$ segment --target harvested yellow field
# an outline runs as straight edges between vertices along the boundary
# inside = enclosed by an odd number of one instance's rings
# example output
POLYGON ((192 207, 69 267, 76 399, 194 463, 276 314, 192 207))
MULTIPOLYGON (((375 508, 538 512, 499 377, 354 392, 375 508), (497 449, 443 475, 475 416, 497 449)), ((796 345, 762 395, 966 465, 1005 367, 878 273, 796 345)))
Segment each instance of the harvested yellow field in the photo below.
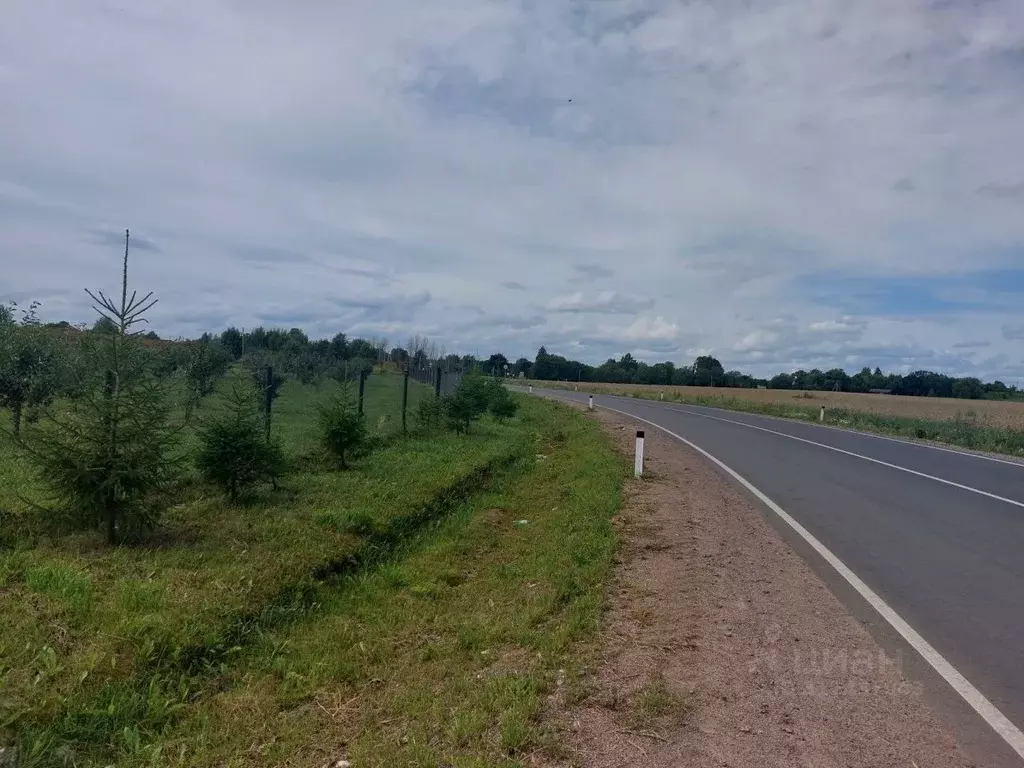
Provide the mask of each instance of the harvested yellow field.
MULTIPOLYGON (((912 397, 838 392, 748 389, 620 384, 581 383, 579 389, 586 392, 629 395, 636 393, 643 397, 657 399, 663 391, 667 400, 676 395, 682 400, 701 397, 732 398, 758 403, 810 408, 822 406, 883 415, 936 420, 947 420, 962 416, 972 417, 988 425, 1024 430, 1024 402, 1016 401, 967 400, 947 398, 912 397)), ((534 382, 539 386, 555 386, 572 389, 575 384, 560 382, 534 382)))

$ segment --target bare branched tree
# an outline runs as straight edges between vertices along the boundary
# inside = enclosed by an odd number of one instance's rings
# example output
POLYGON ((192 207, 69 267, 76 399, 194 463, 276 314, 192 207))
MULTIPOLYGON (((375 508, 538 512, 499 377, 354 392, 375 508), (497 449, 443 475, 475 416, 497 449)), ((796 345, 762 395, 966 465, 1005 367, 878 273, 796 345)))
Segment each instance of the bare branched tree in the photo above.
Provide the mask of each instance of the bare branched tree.
POLYGON ((424 336, 417 334, 411 337, 407 343, 406 348, 411 358, 414 357, 421 352, 426 353, 430 343, 428 339, 424 336))
POLYGON ((376 351, 376 359, 379 364, 386 361, 389 348, 389 342, 387 338, 379 337, 375 337, 370 338, 370 343, 376 351))

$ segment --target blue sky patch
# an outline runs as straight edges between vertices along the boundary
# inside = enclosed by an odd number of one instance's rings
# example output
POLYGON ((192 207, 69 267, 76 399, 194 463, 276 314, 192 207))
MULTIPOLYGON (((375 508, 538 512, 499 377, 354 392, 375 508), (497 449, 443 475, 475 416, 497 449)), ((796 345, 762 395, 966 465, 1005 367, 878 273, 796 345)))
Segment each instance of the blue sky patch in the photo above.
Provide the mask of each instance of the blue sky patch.
POLYGON ((967 312, 1006 310, 1009 297, 1024 294, 1024 269, 1003 269, 972 272, 955 275, 930 275, 889 277, 844 275, 835 273, 818 273, 800 278, 795 282, 796 290, 801 296, 849 315, 907 317, 967 312))

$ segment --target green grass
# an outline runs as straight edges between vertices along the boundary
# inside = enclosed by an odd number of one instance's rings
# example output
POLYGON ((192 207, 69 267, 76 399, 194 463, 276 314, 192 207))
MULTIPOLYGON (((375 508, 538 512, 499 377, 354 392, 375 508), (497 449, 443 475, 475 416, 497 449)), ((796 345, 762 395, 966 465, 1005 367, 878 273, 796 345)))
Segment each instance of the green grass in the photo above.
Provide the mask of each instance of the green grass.
POLYGON ((345 755, 357 766, 526 766, 537 749, 558 754, 558 736, 539 718, 549 695, 581 673, 582 651, 596 632, 616 542, 611 523, 627 467, 602 434, 598 425, 549 402, 529 401, 520 419, 531 433, 531 452, 486 491, 410 538, 391 557, 352 576, 316 586, 317 609, 286 625, 271 627, 227 662, 216 683, 200 693, 185 715, 169 725, 158 719, 138 723, 137 735, 118 744, 119 766, 228 766, 321 765, 345 755))
MULTIPOLYGON (((315 448, 316 405, 326 402, 341 386, 331 379, 306 388, 297 381, 289 380, 284 385, 274 408, 272 416, 273 423, 279 425, 277 434, 286 450, 295 454, 303 454, 315 448), (303 391, 303 397, 296 396, 296 391, 303 391)), ((364 393, 364 415, 371 432, 383 435, 391 435, 401 432, 402 376, 395 374, 373 374, 366 379, 364 393)), ((432 395, 431 388, 410 379, 408 397, 408 425, 412 427, 412 415, 421 399, 432 395)), ((351 384, 352 391, 355 396, 358 389, 356 384, 351 384)))
MULTIPOLYGON (((0 442, 0 744, 17 744, 22 767, 61 765, 276 765, 299 754, 326 760, 344 747, 362 764, 520 765, 527 752, 555 744, 537 718, 556 681, 579 672, 579 642, 594 633, 615 543, 611 525, 625 468, 595 424, 551 403, 527 400, 519 417, 501 425, 486 418, 467 437, 447 434, 386 439, 349 472, 336 472, 316 454, 315 407, 336 385, 305 387, 289 381, 275 405, 273 429, 296 466, 279 491, 252 495, 245 504, 227 505, 222 495, 188 475, 159 529, 131 546, 107 548, 93 532, 61 533, 36 523, 40 514, 23 499, 41 499, 42 490, 7 441, 0 442)), ((373 376, 368 381, 364 407, 373 432, 395 436, 401 395, 401 377, 373 376)), ((410 382, 410 409, 431 390, 410 382)), ((203 404, 199 416, 218 407, 212 399, 203 404)))
POLYGON ((48 595, 62 606, 76 613, 86 612, 91 607, 93 590, 92 581, 88 574, 67 565, 57 562, 41 566, 28 568, 24 572, 25 587, 32 592, 48 595))
MULTIPOLYGON (((287 384, 275 406, 275 430, 290 453, 303 459, 278 492, 254 496, 246 505, 228 506, 220 494, 193 481, 183 486, 178 502, 168 511, 159 530, 136 545, 108 549, 94 533, 25 533, 23 524, 38 514, 20 499, 41 492, 9 443, 0 443, 0 499, 6 513, 0 527, 0 742, 20 740, 24 765, 62 764, 62 749, 74 765, 87 765, 133 749, 147 728, 159 730, 191 705, 200 687, 270 628, 287 625, 319 610, 321 579, 369 566, 400 541, 456 505, 508 465, 529 452, 534 436, 525 418, 505 426, 484 422, 468 436, 440 435, 389 441, 346 473, 309 459, 317 398, 329 396, 329 388, 287 384)), ((400 395, 401 378, 381 376, 367 381, 366 416, 387 412, 400 395)))
POLYGON ((660 721, 670 718, 680 721, 688 714, 689 709, 684 698, 679 694, 668 687, 662 678, 657 677, 649 681, 634 694, 630 703, 630 719, 634 727, 648 727, 660 721))
MULTIPOLYGON (((952 419, 929 419, 884 415, 833 407, 826 408, 824 424, 828 425, 910 439, 926 440, 975 450, 992 452, 1024 457, 1024 430, 996 426, 969 410, 952 419)), ((776 403, 760 403, 726 395, 684 395, 670 390, 666 395, 665 402, 704 406, 810 422, 819 423, 820 406, 776 403)), ((625 390, 613 394, 638 399, 660 400, 660 390, 653 389, 648 391, 625 390)), ((536 386, 560 389, 572 389, 575 385, 562 382, 533 382, 536 386)), ((584 384, 579 386, 581 391, 587 392, 584 384)))

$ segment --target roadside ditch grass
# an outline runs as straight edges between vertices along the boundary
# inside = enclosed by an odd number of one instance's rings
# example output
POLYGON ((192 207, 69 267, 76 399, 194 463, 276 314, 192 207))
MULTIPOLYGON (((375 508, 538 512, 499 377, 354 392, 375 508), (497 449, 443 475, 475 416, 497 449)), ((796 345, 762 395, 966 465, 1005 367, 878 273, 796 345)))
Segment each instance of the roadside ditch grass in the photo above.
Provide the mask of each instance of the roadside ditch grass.
MULTIPOLYGON (((613 391, 602 390, 599 394, 701 406, 758 414, 834 426, 915 440, 923 440, 976 450, 1024 457, 1024 430, 996 426, 969 409, 951 419, 935 419, 877 414, 834 407, 826 408, 824 422, 819 421, 820 406, 782 403, 760 403, 726 395, 682 395, 676 392, 667 392, 663 401, 657 388, 646 391, 631 390, 613 391)), ((572 391, 576 385, 563 382, 539 382, 530 382, 535 386, 572 391)), ((586 384, 580 384, 579 392, 587 392, 586 384)))
POLYGON ((122 754, 120 764, 136 766, 224 765, 231 766, 321 765, 346 757, 355 766, 525 766, 537 750, 558 754, 559 738, 539 721, 548 696, 577 679, 587 658, 585 641, 595 636, 616 544, 612 525, 627 467, 595 423, 554 404, 535 401, 524 403, 524 417, 534 430, 532 451, 484 492, 409 540, 375 567, 318 586, 316 611, 288 625, 266 629, 223 670, 216 691, 204 696, 175 726, 140 738, 137 751, 122 754))
MULTIPOLYGON (((350 741, 354 755, 361 745, 375 752, 380 707, 420 722, 438 713, 436 691, 449 674, 462 674, 505 656, 505 646, 529 649, 523 681, 507 680, 467 710, 473 739, 453 738, 483 754, 492 733, 498 754, 508 756, 538 741, 531 728, 555 658, 567 652, 570 641, 593 630, 614 542, 609 523, 625 468, 593 424, 559 406, 530 399, 517 419, 505 424, 482 422, 467 437, 445 434, 388 441, 349 472, 332 471, 307 454, 280 490, 232 507, 201 486, 189 486, 154 536, 138 545, 107 549, 92 534, 20 535, 17 515, 0 521, 0 744, 18 742, 21 766, 78 765, 277 765, 285 752, 331 751, 350 741), (365 703, 332 739, 307 728, 341 692, 360 691, 365 703), (252 748, 267 727, 274 730, 267 748, 252 748), (499 704, 501 715, 494 724, 483 716, 499 704), (516 703, 518 716, 507 715, 504 703, 516 703), (316 709, 296 723, 288 715, 316 709), (413 638, 439 637, 421 648, 413 638)), ((292 451, 304 449, 310 425, 299 426, 317 393, 297 385, 282 392, 279 424, 292 451)), ((31 491, 31 476, 1 445, 0 513, 31 491)), ((419 748, 430 741, 414 732, 397 746, 419 748)))
MULTIPOLYGON (((352 472, 338 472, 307 455, 302 458, 306 471, 293 473, 276 493, 256 495, 243 505, 226 505, 221 495, 197 483, 182 485, 182 500, 168 511, 159 530, 136 545, 108 549, 93 532, 50 536, 21 498, 39 496, 32 475, 6 442, 0 473, 0 646, 0 739, 20 738, 23 755, 52 749, 52 742, 74 741, 121 727, 158 698, 176 707, 187 688, 138 690, 139 680, 153 681, 150 670, 178 669, 187 676, 231 654, 256 627, 289 620, 309 609, 317 571, 363 559, 383 534, 454 502, 525 449, 521 441, 508 440, 508 430, 489 423, 464 440, 448 434, 397 441, 370 455, 352 472)), ((319 388, 294 386, 281 394, 284 431, 308 417, 319 388)))

